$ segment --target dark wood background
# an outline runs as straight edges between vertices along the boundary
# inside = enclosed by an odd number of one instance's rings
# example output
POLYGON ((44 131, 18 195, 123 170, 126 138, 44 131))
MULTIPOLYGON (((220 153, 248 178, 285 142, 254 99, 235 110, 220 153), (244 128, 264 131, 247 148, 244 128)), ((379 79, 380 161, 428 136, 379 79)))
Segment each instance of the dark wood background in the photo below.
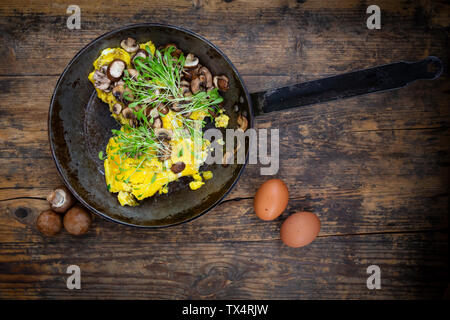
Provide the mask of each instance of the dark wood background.
POLYGON ((188 28, 209 39, 225 52, 238 69, 252 92, 401 60, 414 61, 434 54, 448 64, 449 6, 446 1, 375 1, 382 9, 382 30, 366 29, 366 9, 372 2, 351 0, 331 1, 194 0, 138 1, 75 1, 81 8, 81 30, 68 30, 66 24, 68 2, 24 1, 0 2, 0 233, 0 298, 36 299, 73 298, 116 298, 301 299, 305 298, 372 299, 390 298, 403 299, 443 298, 448 285, 448 230, 450 143, 449 84, 447 71, 439 80, 417 82, 403 89, 265 115, 257 118, 256 127, 281 129, 281 167, 277 177, 287 182, 291 196, 287 211, 273 223, 257 220, 252 208, 252 198, 257 187, 268 178, 259 175, 259 165, 249 165, 236 187, 223 203, 206 215, 190 223, 163 230, 142 230, 127 228, 96 217, 93 228, 84 236, 76 239, 65 232, 54 238, 42 237, 33 224, 38 213, 49 207, 44 198, 49 191, 61 183, 50 155, 46 122, 50 98, 59 75, 76 52, 99 35, 123 25, 141 22, 170 23, 188 28), (280 224, 289 214, 300 210, 312 210, 321 218, 322 226, 319 238, 308 247, 297 249, 288 248, 281 243, 279 233, 280 224), (72 264, 80 265, 82 272, 82 290, 66 289, 66 267, 72 264), (373 263, 381 267, 382 290, 368 290, 366 268, 373 263))

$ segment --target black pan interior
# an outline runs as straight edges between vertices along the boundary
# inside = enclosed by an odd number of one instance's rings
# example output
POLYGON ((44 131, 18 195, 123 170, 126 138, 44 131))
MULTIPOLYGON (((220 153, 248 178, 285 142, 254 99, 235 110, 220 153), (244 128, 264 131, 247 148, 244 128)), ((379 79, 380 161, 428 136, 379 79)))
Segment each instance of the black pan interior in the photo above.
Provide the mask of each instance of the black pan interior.
POLYGON ((49 137, 52 153, 58 170, 67 186, 81 202, 94 212, 102 216, 123 224, 142 227, 164 227, 188 221, 203 214, 219 202, 232 187, 237 180, 244 166, 243 164, 234 164, 227 167, 212 164, 207 168, 214 173, 214 179, 210 180, 200 189, 191 191, 187 185, 188 180, 182 179, 169 185, 169 194, 156 196, 145 200, 137 207, 120 206, 115 194, 108 193, 103 174, 103 164, 98 158, 98 152, 105 149, 107 142, 111 135, 111 129, 119 127, 109 113, 108 106, 99 100, 92 85, 87 78, 93 68, 92 63, 104 48, 120 46, 120 41, 127 37, 133 37, 139 42, 153 41, 157 47, 169 43, 174 43, 186 53, 191 52, 198 56, 201 63, 209 68, 213 74, 225 74, 230 80, 230 89, 224 95, 226 112, 230 117, 229 128, 237 128, 237 115, 233 106, 238 105, 240 110, 246 112, 250 120, 249 127, 252 126, 251 102, 247 91, 235 68, 222 52, 206 40, 191 32, 177 27, 155 24, 142 24, 125 27, 106 34, 96 39, 79 52, 69 64, 58 81, 51 102, 49 114, 49 137))

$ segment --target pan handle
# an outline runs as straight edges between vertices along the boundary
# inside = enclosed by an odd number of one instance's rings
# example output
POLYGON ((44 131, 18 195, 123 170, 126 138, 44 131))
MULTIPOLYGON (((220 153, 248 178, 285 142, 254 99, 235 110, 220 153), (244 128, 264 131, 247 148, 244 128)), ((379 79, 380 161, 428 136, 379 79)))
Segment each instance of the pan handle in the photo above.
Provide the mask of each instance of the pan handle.
POLYGON ((416 62, 399 62, 361 70, 294 85, 251 94, 255 115, 323 102, 342 99, 374 92, 395 89, 403 87, 416 80, 422 79, 433 80, 438 78, 443 73, 443 66, 442 62, 438 57, 430 56, 423 60, 416 62))

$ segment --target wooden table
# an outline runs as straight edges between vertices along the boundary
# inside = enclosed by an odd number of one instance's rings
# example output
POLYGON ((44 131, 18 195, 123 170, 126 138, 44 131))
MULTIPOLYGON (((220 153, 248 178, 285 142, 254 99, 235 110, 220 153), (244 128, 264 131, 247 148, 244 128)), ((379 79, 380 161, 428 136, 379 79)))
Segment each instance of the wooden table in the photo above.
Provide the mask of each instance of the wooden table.
POLYGON ((276 175, 287 183, 291 197, 286 212, 272 223, 257 220, 252 208, 252 198, 258 186, 269 177, 259 175, 259 165, 249 165, 235 188, 217 208, 193 222, 162 230, 141 230, 124 227, 97 217, 92 228, 85 236, 76 239, 65 232, 55 237, 44 237, 35 229, 34 218, 49 205, 44 199, 51 189, 61 184, 49 150, 46 121, 50 98, 59 75, 76 52, 99 35, 123 25, 141 22, 162 22, 186 27, 209 39, 225 52, 238 69, 252 92, 401 60, 414 61, 433 54, 448 63, 449 5, 444 1, 376 1, 382 12, 382 30, 367 30, 366 2, 347 0, 338 1, 178 0, 156 1, 75 1, 81 7, 81 30, 69 30, 66 26, 68 2, 14 0, 0 4, 0 229, 0 298, 39 299, 71 298, 182 299, 186 298, 231 299, 293 299, 316 298, 325 299, 442 298, 448 286, 448 231, 450 144, 449 82, 447 72, 437 81, 419 81, 403 89, 265 115, 257 119, 257 128, 280 128, 280 172, 276 175), (280 240, 279 231, 282 222, 290 213, 309 209, 319 216, 322 223, 320 235, 311 245, 298 249, 287 248, 280 240), (65 269, 72 264, 80 265, 82 290, 67 290, 65 269), (368 265, 378 265, 381 269, 381 290, 369 290, 366 285, 368 265))

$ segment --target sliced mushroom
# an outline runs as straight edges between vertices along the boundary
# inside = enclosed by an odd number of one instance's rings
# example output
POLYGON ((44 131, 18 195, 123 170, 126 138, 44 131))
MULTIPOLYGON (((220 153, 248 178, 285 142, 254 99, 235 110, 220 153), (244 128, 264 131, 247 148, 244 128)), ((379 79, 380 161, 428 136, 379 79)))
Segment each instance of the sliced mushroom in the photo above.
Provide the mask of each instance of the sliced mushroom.
POLYGON ((124 102, 128 104, 129 103, 130 103, 134 100, 134 96, 131 89, 127 87, 124 90, 123 98, 124 102))
POLYGON ((157 108, 153 108, 147 107, 145 111, 147 117, 150 118, 154 118, 154 119, 159 117, 159 113, 157 108))
POLYGON ((122 40, 120 44, 122 48, 126 51, 130 53, 132 53, 136 52, 139 48, 139 46, 135 39, 129 37, 129 38, 122 40))
POLYGON ((184 162, 177 162, 172 165, 171 170, 173 173, 177 174, 181 172, 185 169, 186 165, 184 162))
POLYGON ((164 46, 160 48, 161 50, 166 49, 170 47, 174 47, 175 49, 171 54, 172 58, 173 57, 179 58, 183 52, 179 49, 178 48, 174 43, 169 43, 164 46))
POLYGON ((190 86, 190 82, 186 80, 181 80, 180 82, 180 86, 184 87, 188 87, 189 88, 190 86))
POLYGON ((127 69, 127 70, 129 77, 133 79, 137 79, 138 75, 139 77, 139 72, 135 69, 127 69))
POLYGON ((94 73, 93 78, 95 80, 94 85, 97 88, 101 90, 107 90, 109 87, 111 83, 110 79, 103 73, 98 70, 97 69, 94 73))
POLYGON ((180 112, 183 108, 181 107, 179 103, 175 102, 174 102, 170 105, 170 109, 171 109, 176 112, 180 112))
POLYGON ((205 80, 206 82, 206 77, 203 75, 198 75, 200 76, 196 78, 191 81, 191 86, 190 88, 192 93, 195 94, 199 92, 204 90, 205 80))
POLYGON ((117 115, 119 115, 121 113, 122 109, 122 105, 118 103, 114 104, 112 108, 112 112, 117 115))
POLYGON ((122 114, 124 118, 132 120, 135 119, 135 115, 132 109, 128 107, 127 107, 122 110, 122 114))
POLYGON ((208 109, 208 113, 214 118, 216 118, 218 116, 218 112, 215 106, 212 106, 212 107, 208 109))
POLYGON ((203 66, 200 64, 198 64, 197 67, 190 69, 183 69, 182 73, 182 77, 184 80, 191 81, 197 77, 198 77, 199 73, 199 69, 203 66))
POLYGON ((243 131, 245 132, 247 130, 248 126, 248 122, 247 118, 241 115, 239 115, 237 119, 237 124, 238 122, 239 127, 238 129, 243 131))
POLYGON ((189 69, 191 69, 197 67, 199 63, 199 59, 196 57, 191 53, 189 53, 186 57, 185 61, 184 68, 189 69))
POLYGON ((158 140, 163 141, 171 140, 173 137, 173 131, 168 129, 160 128, 158 128, 154 130, 156 136, 158 140))
POLYGON ((209 90, 213 88, 213 78, 211 73, 208 68, 207 68, 203 66, 199 70, 199 74, 206 76, 205 77, 205 85, 207 90, 209 90))
POLYGON ((213 82, 215 87, 222 91, 227 91, 229 88, 229 81, 227 77, 223 75, 219 76, 215 76, 213 79, 213 82))
POLYGON ((140 57, 141 58, 147 58, 148 56, 148 55, 147 51, 143 49, 139 49, 134 56, 132 60, 133 64, 135 64, 135 60, 140 57))
POLYGON ((165 115, 169 112, 169 108, 166 106, 162 104, 159 104, 157 108, 158 112, 164 115, 165 115))
POLYGON ((184 86, 180 87, 182 88, 182 93, 183 97, 188 97, 192 96, 192 92, 190 91, 189 87, 184 86))
POLYGON ((152 118, 154 119, 153 122, 152 126, 154 129, 158 129, 162 128, 162 121, 159 117, 157 118, 152 118))
POLYGON ((125 90, 124 85, 117 85, 112 89, 112 93, 113 95, 117 100, 122 101, 123 97, 123 94, 125 90))
POLYGON ((120 59, 114 59, 108 66, 106 74, 111 81, 117 81, 122 77, 123 73, 126 68, 126 62, 120 59))

